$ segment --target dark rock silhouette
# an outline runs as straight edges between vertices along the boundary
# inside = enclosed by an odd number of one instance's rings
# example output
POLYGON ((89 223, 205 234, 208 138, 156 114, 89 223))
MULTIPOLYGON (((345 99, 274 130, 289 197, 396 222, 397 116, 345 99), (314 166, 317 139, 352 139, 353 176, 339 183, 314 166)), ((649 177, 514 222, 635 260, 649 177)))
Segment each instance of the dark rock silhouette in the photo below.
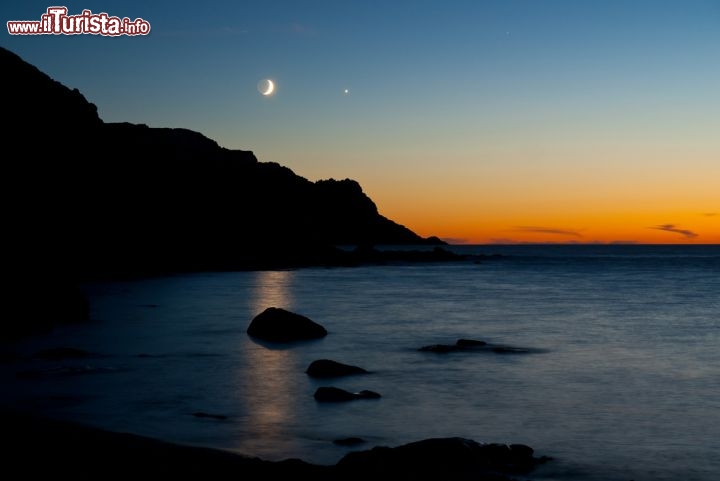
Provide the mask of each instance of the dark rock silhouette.
POLYGON ((534 450, 528 446, 517 444, 482 444, 472 440, 458 437, 449 438, 433 438, 410 443, 393 448, 387 447, 376 447, 369 450, 348 453, 336 464, 337 474, 348 475, 350 479, 403 479, 424 480, 439 479, 508 480, 509 476, 529 473, 539 464, 546 462, 548 458, 534 458, 534 450))
POLYGON ((338 377, 357 374, 363 374, 368 373, 368 371, 357 366, 350 365, 327 359, 320 359, 312 362, 307 368, 306 372, 309 376, 317 378, 325 378, 338 377))
POLYGON ((343 402, 361 399, 377 399, 381 397, 379 393, 369 390, 365 390, 355 393, 351 392, 335 387, 320 387, 315 392, 314 397, 317 401, 324 402, 343 402))
POLYGON ((67 88, 11 52, 0 47, 0 98, 7 121, 3 137, 3 151, 19 153, 6 159, 6 177, 13 180, 5 193, 16 208, 8 210, 4 223, 5 240, 10 244, 6 258, 21 269, 61 272, 84 277, 109 277, 151 275, 183 271, 273 268, 312 265, 343 265, 354 262, 338 245, 401 245, 443 244, 438 238, 424 239, 407 228, 381 215, 357 182, 349 179, 311 182, 275 162, 259 162, 251 151, 225 149, 200 133, 180 128, 153 128, 140 124, 102 122, 95 107, 78 91, 67 88))
MULTIPOLYGON (((2 84, 2 96, 4 112, 13 121, 4 124, 5 132, 16 133, 26 138, 35 136, 39 133, 50 135, 47 140, 59 140, 66 134, 76 132, 81 128, 93 129, 100 126, 102 122, 98 115, 96 106, 88 101, 77 89, 71 89, 56 81, 9 50, 0 47, 0 63, 3 67, 2 84)), ((32 145, 33 149, 44 147, 37 145, 32 145)), ((64 139, 70 141, 80 139, 64 139)))
POLYGON ((419 351, 440 353, 459 352, 492 352, 502 354, 524 354, 538 351, 533 349, 495 344, 491 344, 480 340, 464 339, 460 339, 454 344, 437 344, 424 346, 418 349, 419 351))
POLYGON ((321 338, 327 335, 327 330, 321 325, 302 315, 291 312, 281 308, 269 307, 253 318, 247 330, 247 334, 258 339, 270 342, 288 342, 321 338))

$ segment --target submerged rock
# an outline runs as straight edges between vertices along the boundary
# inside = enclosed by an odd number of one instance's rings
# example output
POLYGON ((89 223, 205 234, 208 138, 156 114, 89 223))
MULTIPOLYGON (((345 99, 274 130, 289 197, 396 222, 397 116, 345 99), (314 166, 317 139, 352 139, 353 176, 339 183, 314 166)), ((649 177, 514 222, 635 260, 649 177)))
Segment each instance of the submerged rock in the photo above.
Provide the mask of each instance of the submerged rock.
POLYGON ((505 354, 521 354, 534 352, 527 348, 508 346, 504 345, 492 344, 480 340, 466 339, 460 339, 454 344, 437 344, 424 346, 418 349, 420 351, 440 353, 459 352, 457 351, 468 352, 489 352, 505 354))
POLYGON ((368 373, 368 371, 357 366, 350 365, 327 359, 321 359, 312 362, 307 369, 306 372, 309 376, 317 378, 326 378, 368 373))
POLYGON ((248 335, 263 340, 271 342, 290 342, 300 340, 307 340, 321 338, 327 335, 327 330, 321 325, 304 316, 280 308, 270 307, 255 317, 251 322, 247 330, 248 335))
POLYGON ((456 341, 456 346, 461 347, 479 347, 486 346, 487 342, 479 340, 467 339, 460 339, 456 341))
POLYGON ((317 401, 324 402, 343 402, 361 399, 377 399, 381 397, 379 393, 369 390, 365 390, 355 393, 351 392, 335 387, 320 387, 315 392, 314 397, 317 401))
POLYGON ((494 353, 507 354, 523 354, 532 352, 526 348, 515 347, 509 346, 495 346, 491 348, 494 353))

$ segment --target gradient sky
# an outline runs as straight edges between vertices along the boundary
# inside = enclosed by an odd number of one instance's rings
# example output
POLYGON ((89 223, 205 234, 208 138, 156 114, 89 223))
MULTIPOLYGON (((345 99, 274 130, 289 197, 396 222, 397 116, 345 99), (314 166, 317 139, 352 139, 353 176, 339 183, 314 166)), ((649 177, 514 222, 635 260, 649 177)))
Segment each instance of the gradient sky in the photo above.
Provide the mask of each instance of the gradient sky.
POLYGON ((0 5, 2 20, 38 20, 50 5, 66 6, 72 15, 84 10, 149 21, 152 29, 148 36, 110 38, 91 35, 12 36, 4 25, 0 43, 64 84, 79 90, 98 107, 101 119, 197 130, 227 148, 253 150, 260 161, 276 161, 309 180, 355 178, 384 215, 425 236, 436 235, 454 242, 581 242, 720 243, 720 0, 456 0, 212 1, 71 1, 52 3, 24 0, 0 5), (262 97, 255 86, 263 77, 275 80, 278 89, 272 97, 262 97))

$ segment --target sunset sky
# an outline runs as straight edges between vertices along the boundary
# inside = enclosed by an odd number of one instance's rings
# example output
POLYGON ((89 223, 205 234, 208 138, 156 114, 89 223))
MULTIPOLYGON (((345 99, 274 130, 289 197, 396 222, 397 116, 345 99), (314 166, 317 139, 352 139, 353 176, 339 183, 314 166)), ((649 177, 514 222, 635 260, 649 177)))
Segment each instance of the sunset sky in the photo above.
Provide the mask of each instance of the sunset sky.
POLYGON ((1 4, 3 31, 0 44, 95 103, 103 121, 144 123, 154 127, 183 127, 201 132, 226 148, 252 150, 260 161, 276 161, 309 180, 355 178, 384 215, 424 236, 435 235, 455 243, 575 242, 720 243, 720 0, 456 0, 212 1, 68 1, 57 4, 25 0, 1 4), (152 30, 148 36, 105 37, 93 35, 10 35, 4 23, 11 20, 37 20, 53 5, 66 6, 71 15, 85 10, 149 22, 152 30), (262 79, 273 79, 277 88, 272 96, 262 96, 256 87, 262 79))

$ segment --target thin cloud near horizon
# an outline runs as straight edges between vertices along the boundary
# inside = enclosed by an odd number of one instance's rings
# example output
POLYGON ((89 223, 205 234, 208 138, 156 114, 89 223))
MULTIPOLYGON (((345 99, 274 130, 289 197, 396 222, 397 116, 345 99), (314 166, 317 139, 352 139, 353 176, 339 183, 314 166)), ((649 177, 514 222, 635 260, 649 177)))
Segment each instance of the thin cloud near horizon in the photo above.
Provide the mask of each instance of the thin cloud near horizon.
POLYGON ((676 225, 672 224, 657 225, 659 226, 650 227, 650 229, 659 230, 679 234, 687 238, 694 238, 699 236, 698 234, 690 230, 678 228, 676 225))
POLYGON ((584 237, 577 231, 566 229, 555 228, 539 226, 517 226, 512 229, 518 231, 536 233, 556 235, 561 235, 577 237, 584 237))

